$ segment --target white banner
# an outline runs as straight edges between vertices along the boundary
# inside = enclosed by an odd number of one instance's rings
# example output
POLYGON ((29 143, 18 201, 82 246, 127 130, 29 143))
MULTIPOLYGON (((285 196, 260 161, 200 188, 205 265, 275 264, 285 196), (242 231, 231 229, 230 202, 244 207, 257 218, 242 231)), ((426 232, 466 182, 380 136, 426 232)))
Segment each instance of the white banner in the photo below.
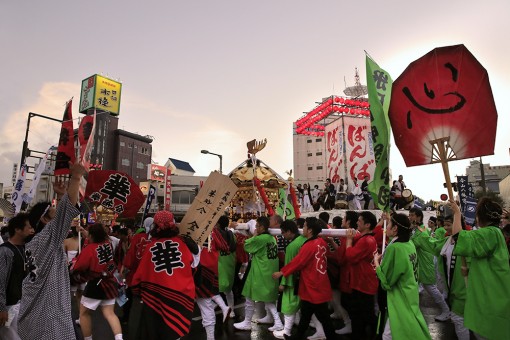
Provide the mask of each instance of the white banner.
POLYGON ((23 200, 24 201, 28 204, 30 204, 34 197, 37 189, 40 178, 44 171, 45 171, 46 167, 47 160, 49 155, 52 150, 53 146, 51 147, 50 147, 45 155, 40 162, 35 172, 28 194, 22 194, 23 200))
POLYGON ((359 180, 363 180, 365 176, 369 176, 369 182, 373 178, 376 166, 374 156, 373 146, 371 132, 370 118, 352 117, 345 116, 344 119, 346 153, 347 171, 347 176, 350 182, 355 177, 359 180))
POLYGON ((17 179, 14 186, 14 190, 11 197, 11 202, 13 206, 14 210, 14 214, 16 214, 20 212, 23 200, 22 195, 26 177, 26 172, 27 168, 26 164, 24 164, 20 167, 20 171, 17 179))
POLYGON ((327 178, 330 178, 332 183, 337 187, 340 182, 340 179, 345 179, 345 166, 344 143, 344 135, 342 127, 342 119, 340 118, 325 127, 326 149, 326 156, 327 178))

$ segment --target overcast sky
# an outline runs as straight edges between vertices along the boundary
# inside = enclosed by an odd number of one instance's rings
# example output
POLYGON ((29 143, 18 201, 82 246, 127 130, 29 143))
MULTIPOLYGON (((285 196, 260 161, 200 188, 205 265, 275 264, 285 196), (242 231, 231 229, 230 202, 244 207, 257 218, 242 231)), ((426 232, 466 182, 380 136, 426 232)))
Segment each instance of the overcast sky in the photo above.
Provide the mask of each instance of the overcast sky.
MULTIPOLYGON (((506 0, 483 2, 451 1, 302 1, 298 0, 216 1, 13 1, 1 0, 0 5, 0 35, 1 49, 0 116, 2 120, 0 144, 0 182, 10 184, 12 164, 19 161, 29 111, 61 119, 66 101, 74 96, 74 115, 77 119, 81 80, 98 72, 123 82, 119 128, 153 137, 153 160, 162 164, 170 157, 189 162, 199 175, 208 175, 210 171, 218 168, 218 157, 199 153, 202 148, 223 155, 223 168, 226 173, 245 160, 247 140, 268 138, 267 147, 257 156, 286 178, 284 171, 292 168, 292 123, 324 97, 341 94, 345 86, 354 86, 354 68, 359 67, 362 83, 366 85, 364 49, 396 79, 409 63, 437 47, 464 43, 488 71, 499 116, 495 155, 483 159, 493 165, 509 165, 510 127, 508 96, 510 92, 510 47, 508 43, 510 3, 506 0)), ((407 168, 393 142, 390 164, 394 177, 401 173, 412 192, 425 199, 437 199, 444 192, 441 166, 437 164, 407 168)), ((58 142, 59 125, 50 121, 36 118, 32 120, 28 148, 41 151, 58 142)), ((469 159, 450 163, 451 176, 464 174, 469 159)))

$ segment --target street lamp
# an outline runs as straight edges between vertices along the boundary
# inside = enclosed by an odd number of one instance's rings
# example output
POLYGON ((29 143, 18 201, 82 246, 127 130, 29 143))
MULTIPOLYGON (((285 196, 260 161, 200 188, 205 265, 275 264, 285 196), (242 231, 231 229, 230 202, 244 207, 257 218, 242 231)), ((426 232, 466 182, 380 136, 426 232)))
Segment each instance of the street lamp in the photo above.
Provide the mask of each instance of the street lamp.
POLYGON ((62 123, 62 120, 31 112, 29 112, 27 123, 25 138, 23 144, 21 157, 20 166, 25 163, 25 158, 29 150, 28 149, 28 139, 30 123, 32 117, 38 117, 43 118, 61 123, 62 123))
POLYGON ((201 153, 204 154, 209 154, 218 156, 220 160, 220 167, 219 169, 221 174, 222 172, 222 155, 210 152, 207 150, 201 150, 201 153))

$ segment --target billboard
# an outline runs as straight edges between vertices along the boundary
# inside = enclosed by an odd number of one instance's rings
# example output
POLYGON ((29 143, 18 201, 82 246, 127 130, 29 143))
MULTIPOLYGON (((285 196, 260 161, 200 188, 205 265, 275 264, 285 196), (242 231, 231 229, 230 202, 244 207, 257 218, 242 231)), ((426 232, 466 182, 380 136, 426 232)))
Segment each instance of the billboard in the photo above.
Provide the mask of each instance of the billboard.
POLYGON ((164 182, 165 182, 165 178, 167 170, 168 169, 164 166, 155 164, 151 164, 148 168, 148 172, 147 179, 148 177, 151 181, 164 182))
POLYGON ((81 113, 86 113, 88 109, 95 108, 99 110, 106 111, 115 116, 119 116, 122 83, 96 74, 83 80, 82 82, 79 111, 81 113))

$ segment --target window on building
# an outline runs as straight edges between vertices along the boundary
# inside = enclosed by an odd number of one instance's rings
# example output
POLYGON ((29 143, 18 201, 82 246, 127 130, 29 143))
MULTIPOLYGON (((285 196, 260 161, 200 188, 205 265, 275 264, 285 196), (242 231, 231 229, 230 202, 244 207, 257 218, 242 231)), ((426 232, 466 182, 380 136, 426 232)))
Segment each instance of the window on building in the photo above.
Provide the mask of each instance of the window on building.
POLYGON ((172 194, 172 203, 175 204, 191 204, 194 198, 194 193, 191 192, 186 190, 182 190, 178 191, 173 191, 172 194))
POLYGON ((316 156, 321 156, 322 154, 322 152, 316 152, 316 156))
POLYGON ((316 169, 318 170, 322 170, 323 168, 323 166, 317 166, 316 169))
POLYGON ((160 189, 164 189, 165 184, 164 186, 164 184, 160 184, 159 187, 160 189))
POLYGON ((128 148, 133 148, 133 143, 128 143, 128 148))
POLYGON ((320 138, 316 139, 316 142, 322 142, 322 140, 323 139, 320 138))
POLYGON ((312 143, 312 141, 313 140, 309 139, 308 138, 307 143, 312 143))
POLYGON ((148 148, 144 147, 140 147, 142 148, 139 148, 139 152, 142 154, 147 155, 149 154, 149 152, 148 148))
POLYGON ((313 170, 313 168, 314 167, 310 166, 309 165, 308 170, 313 170))
POLYGON ((307 156, 310 157, 314 154, 311 153, 308 153, 307 156))
POLYGON ((125 147, 125 142, 121 141, 120 144, 121 147, 125 147))
POLYGON ((121 162, 122 165, 125 166, 129 166, 130 164, 130 163, 129 159, 125 158, 123 158, 121 162))
POLYGON ((139 169, 143 169, 145 168, 145 164, 142 162, 137 162, 137 168, 139 169))

